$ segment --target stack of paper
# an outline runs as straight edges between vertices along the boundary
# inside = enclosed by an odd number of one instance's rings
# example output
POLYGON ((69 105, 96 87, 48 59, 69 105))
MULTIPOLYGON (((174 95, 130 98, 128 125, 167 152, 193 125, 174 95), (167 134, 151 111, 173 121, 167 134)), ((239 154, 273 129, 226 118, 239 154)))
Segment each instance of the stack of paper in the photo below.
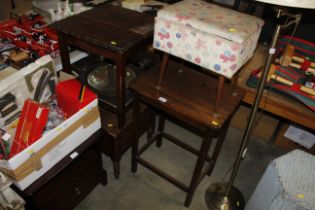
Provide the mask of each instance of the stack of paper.
POLYGON ((295 127, 291 125, 289 127, 284 135, 284 136, 301 145, 309 149, 315 144, 315 135, 302 129, 295 127))

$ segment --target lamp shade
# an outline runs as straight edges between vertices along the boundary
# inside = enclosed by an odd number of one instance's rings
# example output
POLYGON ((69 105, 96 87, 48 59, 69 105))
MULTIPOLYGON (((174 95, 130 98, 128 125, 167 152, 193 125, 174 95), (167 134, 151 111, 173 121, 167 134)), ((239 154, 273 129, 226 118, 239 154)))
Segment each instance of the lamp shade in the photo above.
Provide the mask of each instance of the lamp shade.
POLYGON ((286 6, 291 7, 306 8, 315 9, 315 0, 257 0, 255 1, 263 2, 276 5, 286 6))

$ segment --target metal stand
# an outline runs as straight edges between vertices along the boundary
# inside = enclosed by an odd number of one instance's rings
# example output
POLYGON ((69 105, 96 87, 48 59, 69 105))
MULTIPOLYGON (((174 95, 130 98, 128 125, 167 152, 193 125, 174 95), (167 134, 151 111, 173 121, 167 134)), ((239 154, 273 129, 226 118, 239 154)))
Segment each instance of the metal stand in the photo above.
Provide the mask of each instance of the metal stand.
POLYGON ((281 16, 286 16, 296 18, 292 21, 286 23, 282 25, 277 24, 272 40, 271 46, 269 50, 269 55, 263 73, 262 77, 259 83, 253 106, 251 110, 250 116, 243 137, 241 145, 238 152, 237 158, 234 164, 233 170, 230 178, 229 183, 217 183, 213 184, 207 189, 206 194, 206 202, 209 210, 239 210, 244 209, 245 205, 245 201, 243 195, 237 188, 233 186, 241 161, 244 157, 247 151, 247 146, 250 134, 261 99, 264 89, 265 83, 276 49, 277 42, 282 28, 285 28, 293 24, 293 23, 298 24, 300 19, 300 15, 296 16, 286 13, 282 13, 281 8, 277 12, 277 16, 278 20, 281 16))

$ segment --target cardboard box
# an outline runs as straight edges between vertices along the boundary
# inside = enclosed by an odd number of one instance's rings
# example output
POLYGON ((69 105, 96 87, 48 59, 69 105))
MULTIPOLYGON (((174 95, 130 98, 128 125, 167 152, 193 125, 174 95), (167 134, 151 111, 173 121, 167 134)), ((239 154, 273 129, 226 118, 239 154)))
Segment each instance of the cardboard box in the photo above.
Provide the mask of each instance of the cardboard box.
POLYGON ((51 130, 46 133, 36 142, 9 160, 0 160, 0 169, 11 177, 15 179, 15 185, 21 190, 25 189, 67 155, 71 151, 88 139, 91 135, 101 128, 100 117, 98 107, 97 98, 95 100, 79 111, 54 129, 51 130))
POLYGON ((313 147, 309 149, 306 148, 288 138, 284 136, 290 125, 287 123, 283 123, 280 128, 277 136, 275 140, 274 145, 275 145, 282 148, 287 150, 290 151, 295 149, 299 149, 310 153, 315 155, 315 145, 313 145, 313 147))
MULTIPOLYGON (((270 140, 276 129, 279 122, 277 119, 271 117, 264 114, 261 117, 259 111, 256 116, 256 119, 259 119, 257 123, 254 126, 252 134, 253 136, 261 138, 268 141, 270 140)), ((239 129, 244 130, 247 124, 249 118, 250 112, 250 108, 248 108, 244 106, 240 106, 240 107, 233 117, 231 121, 231 126, 232 126, 239 129)))
POLYGON ((70 80, 59 82, 56 86, 56 97, 58 102, 58 106, 61 107, 66 114, 66 116, 71 116, 87 104, 97 98, 97 95, 93 92, 87 87, 83 86, 81 82, 76 79, 72 79, 70 80), (79 99, 80 95, 82 97, 79 99))
POLYGON ((47 55, 40 58, 34 62, 19 70, 15 72, 11 73, 0 80, 0 97, 10 92, 15 96, 18 107, 21 110, 25 100, 28 98, 33 98, 36 86, 38 82, 42 72, 43 68, 47 69, 52 72, 56 75, 54 61, 49 55, 47 55))
POLYGON ((33 100, 27 99, 24 104, 18 123, 13 141, 10 152, 10 158, 17 154, 39 139, 40 139, 42 135, 46 125, 48 119, 49 109, 48 107, 33 100))
MULTIPOLYGON (((100 119, 98 109, 97 100, 94 100, 85 107, 76 113, 54 129, 46 132, 41 138, 26 149, 8 160, 0 160, 0 170, 12 177, 15 181, 15 185, 21 190, 25 189, 45 173, 63 158, 71 151, 77 147, 87 139, 101 127, 100 119)), ((54 62, 51 57, 47 55, 42 57, 34 62, 14 73, 6 77, 0 81, 0 96, 10 92, 15 96, 18 108, 20 111, 26 98, 33 98, 36 85, 42 72, 43 68, 50 70, 56 74, 54 62)))

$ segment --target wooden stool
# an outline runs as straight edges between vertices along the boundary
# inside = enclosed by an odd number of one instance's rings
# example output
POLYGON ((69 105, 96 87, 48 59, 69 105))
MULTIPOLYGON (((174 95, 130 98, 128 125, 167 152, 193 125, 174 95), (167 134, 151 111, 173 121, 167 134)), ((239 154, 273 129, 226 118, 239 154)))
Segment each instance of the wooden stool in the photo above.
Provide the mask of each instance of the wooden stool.
POLYGON ((238 79, 234 77, 243 64, 247 62, 252 56, 257 44, 263 22, 261 19, 201 0, 184 0, 159 10, 155 19, 153 48, 164 52, 163 60, 157 85, 158 90, 163 84, 164 76, 170 55, 174 56, 201 67, 205 70, 219 75, 219 82, 217 86, 215 107, 214 114, 218 114, 222 101, 222 92, 225 79, 232 79, 234 85, 238 79))
POLYGON ((136 122, 134 135, 138 136, 140 122, 139 109, 139 105, 140 101, 156 109, 165 116, 173 118, 199 131, 202 135, 203 139, 199 150, 195 149, 189 145, 164 132, 164 117, 160 118, 157 134, 140 149, 138 147, 138 138, 133 138, 135 139, 132 150, 132 170, 135 174, 137 170, 137 163, 139 163, 175 185, 187 193, 185 204, 186 208, 190 205, 195 190, 206 174, 210 175, 215 164, 225 137, 228 126, 232 115, 238 107, 244 94, 240 89, 234 90, 239 94, 232 94, 232 90, 231 86, 224 86, 222 89, 222 103, 218 115, 213 115, 215 108, 215 96, 217 80, 195 70, 186 68, 182 71, 176 71, 179 65, 171 62, 168 65, 169 70, 165 74, 163 85, 160 89, 156 89, 159 73, 158 69, 150 70, 142 75, 129 86, 134 93, 135 97, 134 117, 136 122), (192 177, 189 185, 184 184, 151 164, 139 156, 156 141, 159 147, 161 144, 162 137, 190 152, 198 157, 194 168, 192 177), (211 157, 207 155, 213 138, 218 137, 218 139, 211 157), (205 170, 203 170, 205 163, 207 163, 205 170))

